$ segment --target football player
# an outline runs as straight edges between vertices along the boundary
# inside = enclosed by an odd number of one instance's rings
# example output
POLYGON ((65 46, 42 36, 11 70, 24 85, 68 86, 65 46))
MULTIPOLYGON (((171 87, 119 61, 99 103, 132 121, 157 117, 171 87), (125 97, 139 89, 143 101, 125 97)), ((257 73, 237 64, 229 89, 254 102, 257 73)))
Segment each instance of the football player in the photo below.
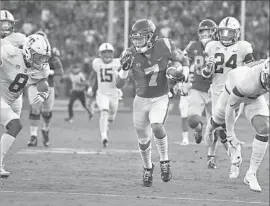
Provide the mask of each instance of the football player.
MULTIPOLYGON (((1 46, 3 45, 4 41, 8 43, 9 43, 15 47, 20 48, 22 48, 26 40, 26 36, 24 34, 17 32, 14 31, 15 24, 15 20, 14 17, 9 11, 5 10, 1 10, 0 13, 0 20, 1 28, 0 33, 1 39, 5 40, 3 41, 1 41, 1 46)), ((20 114, 21 108, 22 110, 23 99, 22 95, 14 101, 12 107, 14 111, 15 109, 17 114, 18 113, 20 117, 20 114)))
MULTIPOLYGON (((30 110, 29 114, 30 124, 30 136, 31 134, 30 141, 26 144, 29 146, 37 146, 37 136, 40 117, 40 114, 43 118, 44 123, 42 130, 41 130, 43 138, 43 145, 46 147, 50 146, 49 145, 49 135, 50 125, 52 114, 52 110, 54 103, 55 94, 54 83, 54 76, 57 75, 61 75, 62 77, 63 71, 63 67, 61 61, 59 57, 60 56, 60 52, 57 48, 53 47, 51 51, 51 56, 49 60, 50 71, 48 79, 49 89, 50 96, 44 101, 42 105, 35 105, 37 104, 32 105, 30 101, 37 91, 37 85, 33 84, 28 87, 28 96, 30 104, 30 110)), ((35 33, 41 35, 47 38, 47 36, 44 32, 40 31, 39 31, 35 33)))
POLYGON ((121 65, 119 59, 114 57, 114 50, 113 46, 109 43, 102 43, 99 48, 99 54, 100 58, 93 59, 92 66, 93 70, 91 74, 89 79, 90 85, 87 93, 91 96, 93 95, 93 87, 96 81, 98 82, 98 89, 96 93, 96 101, 100 111, 100 118, 99 123, 101 138, 102 144, 103 142, 103 147, 107 147, 108 143, 108 135, 107 135, 109 127, 109 123, 113 122, 116 116, 120 96, 119 93, 119 89, 115 85, 116 78, 121 65))
POLYGON ((88 85, 88 83, 84 73, 80 70, 82 70, 80 64, 75 64, 69 75, 63 77, 71 80, 71 83, 72 85, 70 98, 68 106, 68 114, 69 116, 65 118, 65 122, 66 121, 70 123, 73 123, 73 117, 74 115, 73 108, 74 103, 78 98, 81 103, 83 107, 87 112, 90 120, 92 119, 93 115, 89 108, 86 105, 86 97, 85 92, 88 85))
MULTIPOLYGON (((194 135, 195 141, 198 145, 201 142, 202 138, 203 123, 202 114, 205 110, 207 120, 211 114, 211 99, 208 93, 211 83, 211 78, 205 78, 201 76, 201 71, 205 63, 205 59, 206 55, 204 51, 207 44, 211 41, 216 40, 216 35, 217 25, 213 20, 209 19, 205 19, 199 23, 198 30, 198 41, 191 41, 188 45, 184 51, 184 54, 188 56, 191 65, 190 68, 189 78, 188 81, 190 82, 191 86, 187 93, 188 95, 185 97, 180 99, 180 108, 181 114, 187 112, 185 121, 189 121, 188 122, 189 127, 195 131, 194 135)), ((183 144, 188 143, 185 136, 189 136, 187 134, 183 134, 183 144)), ((188 128, 185 130, 188 131, 188 128)))
MULTIPOLYGON (((206 67, 203 68, 202 75, 203 77, 208 78, 212 77, 211 93, 212 105, 212 114, 214 114, 218 99, 221 93, 227 79, 228 72, 237 67, 250 62, 254 61, 252 45, 246 41, 239 41, 240 33, 240 24, 236 18, 232 17, 227 17, 220 21, 218 28, 218 35, 219 41, 213 41, 209 42, 206 46, 205 51, 208 56, 206 67)), ((215 158, 215 154, 217 145, 217 138, 213 135, 213 131, 219 127, 223 128, 219 130, 219 137, 224 146, 227 152, 228 146, 225 130, 226 126, 221 124, 217 120, 213 118, 209 118, 206 129, 204 137, 206 143, 208 147, 208 168, 214 169, 217 167, 215 158)))
MULTIPOLYGON (((243 181, 250 186, 250 189, 255 191, 260 192, 261 188, 257 180, 256 173, 261 162, 265 154, 268 145, 269 131, 269 110, 264 95, 265 93, 269 92, 270 83, 269 58, 266 60, 260 60, 240 67, 230 72, 224 89, 217 103, 215 113, 213 114, 213 118, 217 119, 219 123, 226 123, 227 139, 229 142, 229 152, 228 150, 232 165, 238 164, 242 161, 241 152, 241 144, 244 143, 237 139, 234 131, 235 119, 235 109, 239 108, 240 103, 244 104, 243 112, 254 128, 257 134, 256 134, 252 144, 252 151, 249 168, 243 181)), ((231 167, 230 178, 237 178, 239 174, 239 168, 231 167)))
POLYGON ((39 35, 34 34, 27 38, 22 50, 10 45, 3 45, 1 48, 0 77, 0 84, 1 88, 0 93, 0 101, 1 106, 0 121, 1 125, 6 128, 6 132, 2 135, 0 143, 0 177, 5 178, 9 176, 11 172, 5 171, 3 161, 5 155, 8 151, 22 127, 20 120, 19 112, 13 110, 13 102, 22 94, 24 87, 38 82, 39 85, 45 85, 43 91, 38 91, 33 97, 32 101, 36 104, 41 104, 49 96, 48 91, 48 84, 46 80, 49 74, 49 67, 48 63, 51 53, 51 48, 47 39, 39 35))
POLYGON ((176 72, 176 76, 171 77, 177 81, 185 81, 188 75, 189 69, 189 63, 187 58, 182 53, 178 52, 172 40, 167 38, 158 38, 156 35, 156 27, 152 21, 145 19, 137 20, 132 27, 130 38, 133 46, 122 53, 120 59, 121 65, 121 69, 117 78, 116 84, 117 88, 122 88, 128 81, 128 74, 133 75, 136 83, 136 96, 133 105, 133 121, 137 133, 139 150, 143 163, 144 168, 143 177, 143 186, 150 187, 153 181, 153 173, 154 165, 151 159, 151 140, 153 135, 156 146, 160 156, 161 177, 164 182, 168 182, 172 177, 170 161, 168 155, 168 140, 164 125, 167 116, 169 101, 168 91, 167 68, 169 61, 175 62, 175 65, 180 65, 178 70, 171 70, 176 72))

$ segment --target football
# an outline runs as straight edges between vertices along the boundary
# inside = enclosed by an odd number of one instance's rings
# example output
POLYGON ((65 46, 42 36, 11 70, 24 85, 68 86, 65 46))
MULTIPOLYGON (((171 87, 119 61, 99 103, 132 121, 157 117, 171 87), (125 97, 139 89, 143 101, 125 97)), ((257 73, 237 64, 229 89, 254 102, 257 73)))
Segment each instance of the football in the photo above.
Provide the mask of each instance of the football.
POLYGON ((49 87, 48 83, 45 79, 40 81, 37 83, 37 88, 38 92, 44 92, 48 91, 49 87))
POLYGON ((181 81, 183 77, 183 70, 182 66, 178 66, 178 68, 172 67, 168 67, 166 71, 166 74, 167 78, 175 81, 181 81))

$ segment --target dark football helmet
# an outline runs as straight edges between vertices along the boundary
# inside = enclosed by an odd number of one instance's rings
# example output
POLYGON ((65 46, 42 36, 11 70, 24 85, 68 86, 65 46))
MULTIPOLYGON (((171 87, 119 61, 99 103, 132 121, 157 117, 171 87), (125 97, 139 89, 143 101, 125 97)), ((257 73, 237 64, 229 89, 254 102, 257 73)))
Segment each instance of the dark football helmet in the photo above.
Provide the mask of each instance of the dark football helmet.
POLYGON ((155 42, 157 38, 156 33, 155 35, 156 28, 155 24, 150 20, 144 19, 142 19, 137 21, 133 24, 130 36, 131 41, 134 47, 136 52, 141 53, 143 53, 147 51, 153 47, 155 42))
POLYGON ((207 45, 205 44, 212 40, 216 40, 217 25, 216 24, 213 20, 208 19, 204 19, 206 20, 201 21, 198 27, 198 36, 199 40, 204 44, 202 45, 207 45))

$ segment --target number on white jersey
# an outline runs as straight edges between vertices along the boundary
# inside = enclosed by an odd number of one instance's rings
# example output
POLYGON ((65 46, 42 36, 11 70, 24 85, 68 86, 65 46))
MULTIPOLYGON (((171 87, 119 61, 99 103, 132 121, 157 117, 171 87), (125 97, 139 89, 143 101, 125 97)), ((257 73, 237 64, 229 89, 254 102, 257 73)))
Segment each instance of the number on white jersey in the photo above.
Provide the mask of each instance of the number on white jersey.
POLYGON ((9 87, 8 86, 9 91, 17 93, 15 92, 18 92, 24 88, 27 82, 29 77, 28 76, 28 75, 22 73, 18 73, 15 78, 13 82, 11 83, 9 87))
POLYGON ((105 68, 100 69, 100 78, 101 82, 112 82, 113 80, 113 69, 111 68, 105 68))
POLYGON ((237 54, 233 54, 228 60, 227 62, 224 62, 225 58, 225 55, 222 53, 215 53, 216 64, 215 65, 215 73, 223 73, 224 71, 224 67, 228 67, 232 69, 236 68, 237 66, 237 54))

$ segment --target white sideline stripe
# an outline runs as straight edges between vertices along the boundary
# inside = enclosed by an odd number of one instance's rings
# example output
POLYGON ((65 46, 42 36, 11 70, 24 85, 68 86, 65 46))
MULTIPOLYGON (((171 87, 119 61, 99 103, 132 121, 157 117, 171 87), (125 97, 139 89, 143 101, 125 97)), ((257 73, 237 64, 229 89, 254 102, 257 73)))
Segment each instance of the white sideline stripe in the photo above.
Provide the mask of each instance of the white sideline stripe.
POLYGON ((89 196, 94 196, 113 197, 134 198, 157 199, 162 199, 177 200, 196 201, 218 202, 240 203, 250 204, 254 204, 269 205, 269 202, 250 201, 238 200, 233 200, 217 199, 199 198, 179 197, 159 196, 153 196, 135 195, 137 196, 131 195, 114 194, 110 194, 102 193, 104 194, 98 193, 87 193, 81 192, 83 193, 75 192, 58 192, 40 191, 0 191, 0 193, 7 193, 26 194, 38 194, 45 195, 43 194, 50 195, 70 195, 89 196))
POLYGON ((36 154, 40 153, 40 154, 45 153, 49 153, 68 154, 90 154, 97 155, 104 154, 123 153, 137 153, 140 151, 136 150, 129 150, 113 149, 103 150, 105 151, 99 150, 83 149, 65 148, 51 148, 49 149, 23 149, 19 151, 18 150, 18 154, 36 154))
MULTIPOLYGON (((203 142, 199 143, 201 144, 197 144, 194 142, 189 142, 189 145, 182 145, 182 142, 173 142, 173 144, 178 144, 176 145, 184 146, 195 145, 207 147, 205 146, 207 145, 203 142)), ((252 147, 252 143, 244 143, 246 144, 242 145, 242 147, 252 147)), ((219 146, 223 145, 219 142, 218 145, 219 146)))

